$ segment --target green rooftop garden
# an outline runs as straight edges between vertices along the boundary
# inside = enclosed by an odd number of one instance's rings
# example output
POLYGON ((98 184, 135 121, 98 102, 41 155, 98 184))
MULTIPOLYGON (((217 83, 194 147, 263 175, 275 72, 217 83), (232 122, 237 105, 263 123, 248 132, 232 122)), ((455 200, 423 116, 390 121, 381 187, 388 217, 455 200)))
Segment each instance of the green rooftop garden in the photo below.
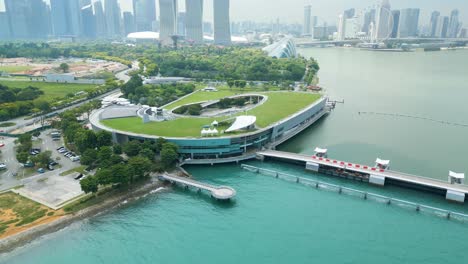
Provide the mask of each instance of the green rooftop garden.
MULTIPOLYGON (((151 122, 144 124, 141 118, 137 117, 131 117, 129 118, 122 118, 105 120, 101 121, 104 126, 118 130, 142 134, 167 137, 200 137, 200 132, 203 126, 211 124, 216 119, 219 123, 231 117, 203 118, 192 117, 180 118, 175 120, 162 122, 151 122)), ((261 128, 267 127, 305 108, 313 103, 320 98, 320 94, 289 92, 254 92, 267 96, 268 100, 263 104, 241 114, 244 115, 253 115, 257 117, 256 125, 261 128)), ((253 93, 249 91, 240 92, 240 91, 221 90, 217 92, 207 92, 199 91, 179 101, 168 105, 165 109, 173 109, 181 105, 194 103, 202 101, 214 100, 241 93, 253 93)), ((218 128, 219 131, 226 128, 218 128)))

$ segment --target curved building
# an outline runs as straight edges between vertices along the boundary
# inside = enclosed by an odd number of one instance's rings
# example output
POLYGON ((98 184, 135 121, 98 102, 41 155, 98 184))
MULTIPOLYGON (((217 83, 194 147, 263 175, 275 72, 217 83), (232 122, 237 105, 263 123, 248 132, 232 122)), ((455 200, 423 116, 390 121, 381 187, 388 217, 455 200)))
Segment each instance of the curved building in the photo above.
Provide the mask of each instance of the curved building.
POLYGON ((270 57, 283 58, 287 58, 296 57, 297 55, 296 46, 294 42, 291 38, 283 38, 281 40, 263 48, 263 51, 267 52, 270 57))
MULTIPOLYGON (((203 137, 202 135, 198 137, 163 137, 168 141, 174 143, 180 147, 178 151, 185 164, 204 164, 228 162, 236 161, 253 157, 257 151, 266 148, 273 148, 299 133, 319 119, 329 111, 326 105, 326 98, 322 97, 302 110, 266 127, 254 131, 214 137, 203 137)), ((124 143, 130 140, 155 140, 161 136, 142 134, 114 129, 104 125, 101 120, 131 117, 137 117, 142 107, 128 105, 130 106, 110 106, 96 111, 91 115, 90 120, 93 130, 105 130, 112 133, 114 142, 119 143, 124 143)), ((240 118, 238 121, 243 123, 250 122, 255 122, 252 117, 244 117, 244 119, 240 118)))

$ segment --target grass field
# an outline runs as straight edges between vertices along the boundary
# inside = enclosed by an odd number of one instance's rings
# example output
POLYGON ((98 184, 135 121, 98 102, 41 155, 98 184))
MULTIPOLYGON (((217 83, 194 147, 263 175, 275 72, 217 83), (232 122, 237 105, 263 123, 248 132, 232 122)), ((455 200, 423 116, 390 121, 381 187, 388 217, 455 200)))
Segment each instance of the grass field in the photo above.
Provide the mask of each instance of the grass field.
MULTIPOLYGON (((214 118, 180 118, 175 120, 163 122, 152 122, 144 124, 140 118, 136 117, 111 119, 100 121, 107 126, 119 130, 150 135, 170 137, 199 137, 202 126, 211 124, 214 118)), ((257 126, 264 128, 293 114, 303 109, 320 98, 318 94, 287 92, 262 92, 258 93, 268 96, 268 100, 263 104, 245 113, 247 115, 255 115, 257 118, 257 126)), ((183 104, 208 100, 218 99, 226 96, 235 95, 235 91, 221 91, 217 92, 198 92, 166 108, 171 109, 183 104)), ((224 118, 217 118, 217 121, 222 121, 224 118)))
POLYGON ((0 66, 0 72, 15 73, 20 72, 27 71, 33 68, 29 66, 0 66))
POLYGON ((53 210, 48 209, 48 208, 14 193, 8 192, 6 193, 0 194, 0 237, 4 233, 11 229, 19 228, 23 226, 34 222, 42 218, 54 215, 53 210))
POLYGON ((8 81, 0 80, 0 84, 5 85, 12 88, 24 88, 30 86, 36 87, 44 91, 44 95, 41 96, 41 99, 44 99, 50 101, 54 100, 56 98, 63 98, 68 94, 86 90, 96 88, 96 85, 82 84, 76 84, 54 83, 37 82, 23 81, 8 81))

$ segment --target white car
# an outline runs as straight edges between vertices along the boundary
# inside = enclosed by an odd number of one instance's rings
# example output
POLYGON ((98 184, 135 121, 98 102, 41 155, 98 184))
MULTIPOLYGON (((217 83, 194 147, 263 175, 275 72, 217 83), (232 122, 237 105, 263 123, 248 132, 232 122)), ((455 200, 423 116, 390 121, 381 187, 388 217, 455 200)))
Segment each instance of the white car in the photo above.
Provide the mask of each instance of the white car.
POLYGON ((0 170, 5 170, 7 168, 5 164, 4 163, 0 163, 0 170))

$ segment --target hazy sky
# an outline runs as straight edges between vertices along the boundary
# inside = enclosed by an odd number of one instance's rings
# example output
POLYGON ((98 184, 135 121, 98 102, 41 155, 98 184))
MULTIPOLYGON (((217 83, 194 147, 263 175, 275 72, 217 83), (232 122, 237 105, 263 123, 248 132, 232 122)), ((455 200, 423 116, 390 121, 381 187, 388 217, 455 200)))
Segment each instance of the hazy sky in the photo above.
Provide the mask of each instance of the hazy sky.
MULTIPOLYGON (((317 15, 321 20, 325 20, 331 23, 335 23, 337 19, 337 14, 348 8, 356 8, 358 13, 362 10, 378 4, 381 0, 231 0, 231 14, 232 20, 251 20, 268 22, 280 18, 281 21, 302 23, 303 17, 303 7, 306 3, 312 5, 313 15, 317 15)), ((428 23, 430 13, 434 10, 440 11, 445 15, 449 15, 451 10, 457 8, 460 10, 461 19, 467 27, 468 23, 468 0, 390 0, 393 9, 397 9, 413 7, 421 8, 421 13, 420 24, 424 25, 428 23)), ((205 20, 212 19, 212 4, 213 0, 205 0, 205 20)), ((132 10, 132 0, 119 0, 123 10, 132 10)), ((180 9, 184 9, 185 0, 178 0, 180 5, 180 9)), ((3 9, 3 0, 0 0, 0 9, 3 9)))

